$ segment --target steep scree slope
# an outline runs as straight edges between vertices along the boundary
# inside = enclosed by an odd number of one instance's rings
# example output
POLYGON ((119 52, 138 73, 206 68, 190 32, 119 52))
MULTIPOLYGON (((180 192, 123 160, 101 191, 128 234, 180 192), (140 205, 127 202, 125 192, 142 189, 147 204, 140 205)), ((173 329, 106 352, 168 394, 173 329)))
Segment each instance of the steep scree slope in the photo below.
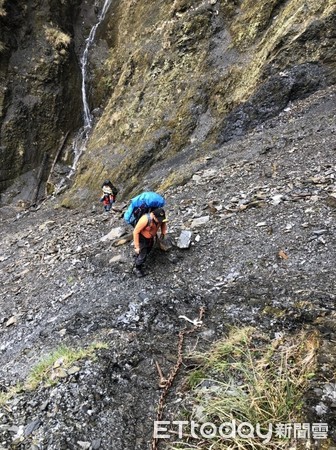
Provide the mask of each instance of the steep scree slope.
MULTIPOLYGON (((155 252, 149 260, 147 277, 139 280, 132 273, 132 246, 128 243, 118 246, 100 240, 113 228, 124 225, 118 210, 109 215, 101 213, 97 201, 89 209, 81 208, 72 211, 56 208, 57 202, 50 199, 37 210, 23 211, 9 206, 1 209, 2 251, 0 259, 1 363, 0 371, 1 389, 5 394, 19 381, 24 381, 36 363, 61 345, 84 348, 96 340, 109 346, 99 351, 96 360, 83 359, 57 377, 53 386, 40 385, 32 391, 25 388, 18 392, 0 408, 0 445, 4 448, 39 448, 43 449, 94 448, 121 450, 142 450, 149 447, 160 392, 154 360, 159 361, 166 375, 176 363, 178 332, 187 324, 178 316, 197 317, 201 305, 206 307, 203 324, 199 331, 186 339, 186 349, 205 349, 224 334, 231 325, 253 325, 272 337, 277 333, 289 334, 300 329, 314 330, 319 333, 318 369, 311 381, 305 408, 305 422, 328 422, 330 435, 329 444, 321 442, 323 449, 336 442, 333 396, 335 379, 335 240, 336 174, 335 143, 336 91, 331 88, 291 104, 283 113, 233 143, 227 143, 195 165, 185 163, 183 176, 188 180, 184 185, 166 190, 170 234, 175 241, 183 228, 192 230, 192 245, 187 251, 175 247, 168 253, 155 252), (202 225, 196 226, 194 219, 207 216, 202 225)), ((179 384, 185 372, 183 367, 167 398, 168 404, 176 405, 176 399, 188 395, 179 384)))

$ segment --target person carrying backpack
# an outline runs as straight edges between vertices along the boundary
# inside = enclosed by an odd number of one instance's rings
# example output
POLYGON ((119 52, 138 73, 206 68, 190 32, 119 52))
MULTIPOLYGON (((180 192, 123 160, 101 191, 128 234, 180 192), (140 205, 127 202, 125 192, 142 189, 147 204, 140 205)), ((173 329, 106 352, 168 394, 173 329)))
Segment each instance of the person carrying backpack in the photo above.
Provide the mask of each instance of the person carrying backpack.
POLYGON ((103 203, 105 212, 109 212, 110 211, 113 204, 116 200, 116 196, 118 192, 118 189, 112 184, 110 180, 105 180, 103 184, 102 185, 103 194, 99 201, 103 203))
POLYGON ((141 277, 145 275, 142 268, 143 265, 146 260, 147 256, 153 248, 154 242, 157 236, 158 231, 160 231, 160 239, 164 238, 167 232, 167 227, 166 223, 167 221, 165 212, 163 208, 157 208, 152 211, 142 216, 137 223, 133 232, 134 248, 136 256, 135 259, 135 265, 134 272, 136 276, 141 277))

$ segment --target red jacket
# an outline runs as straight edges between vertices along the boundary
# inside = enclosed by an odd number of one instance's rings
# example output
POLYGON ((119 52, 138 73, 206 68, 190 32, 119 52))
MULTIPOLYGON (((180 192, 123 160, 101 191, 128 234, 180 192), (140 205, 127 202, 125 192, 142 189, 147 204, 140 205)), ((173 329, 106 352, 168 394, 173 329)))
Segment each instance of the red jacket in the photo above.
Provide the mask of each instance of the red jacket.
POLYGON ((108 205, 114 203, 115 199, 115 197, 111 194, 106 194, 101 197, 100 202, 103 202, 104 205, 108 205))

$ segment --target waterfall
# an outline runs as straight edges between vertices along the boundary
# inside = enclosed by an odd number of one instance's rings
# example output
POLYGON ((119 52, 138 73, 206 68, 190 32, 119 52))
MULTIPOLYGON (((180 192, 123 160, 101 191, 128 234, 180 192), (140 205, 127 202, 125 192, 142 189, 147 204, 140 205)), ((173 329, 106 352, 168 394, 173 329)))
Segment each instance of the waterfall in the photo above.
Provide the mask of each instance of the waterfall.
MULTIPOLYGON (((79 131, 72 144, 72 149, 74 157, 72 166, 67 178, 70 179, 75 172, 80 157, 85 150, 86 146, 92 126, 92 117, 87 99, 87 77, 88 55, 90 47, 94 41, 97 29, 104 19, 112 0, 104 0, 104 4, 100 13, 96 24, 91 29, 88 37, 85 41, 85 47, 82 55, 80 59, 82 80, 81 88, 83 108, 83 117, 84 121, 83 125, 79 131)), ((64 185, 65 179, 63 179, 55 189, 55 194, 60 193, 64 185)))
POLYGON ((112 0, 105 0, 101 12, 98 17, 98 21, 92 28, 86 41, 85 49, 81 58, 82 87, 82 95, 84 118, 84 129, 90 130, 92 126, 92 117, 89 108, 87 100, 86 82, 87 78, 87 71, 88 53, 89 49, 95 38, 96 31, 100 24, 104 19, 107 11, 110 5, 112 0))

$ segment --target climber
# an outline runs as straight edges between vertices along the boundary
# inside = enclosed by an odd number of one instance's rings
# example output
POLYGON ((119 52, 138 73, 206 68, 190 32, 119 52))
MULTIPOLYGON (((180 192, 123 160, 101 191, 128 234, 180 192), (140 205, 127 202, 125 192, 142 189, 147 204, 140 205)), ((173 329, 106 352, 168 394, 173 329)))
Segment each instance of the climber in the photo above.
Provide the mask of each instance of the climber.
POLYGON ((118 189, 114 186, 110 180, 105 180, 103 184, 102 185, 103 194, 100 199, 100 203, 101 201, 103 203, 105 212, 109 212, 110 211, 112 206, 115 202, 116 200, 116 196, 118 192, 118 189))
POLYGON ((142 267, 148 255, 152 249, 157 236, 158 231, 160 230, 160 235, 159 239, 164 239, 167 232, 167 228, 166 223, 167 221, 165 212, 163 208, 157 208, 152 211, 142 216, 137 223, 134 229, 133 234, 135 257, 135 266, 133 272, 138 277, 142 277, 145 275, 142 267))

